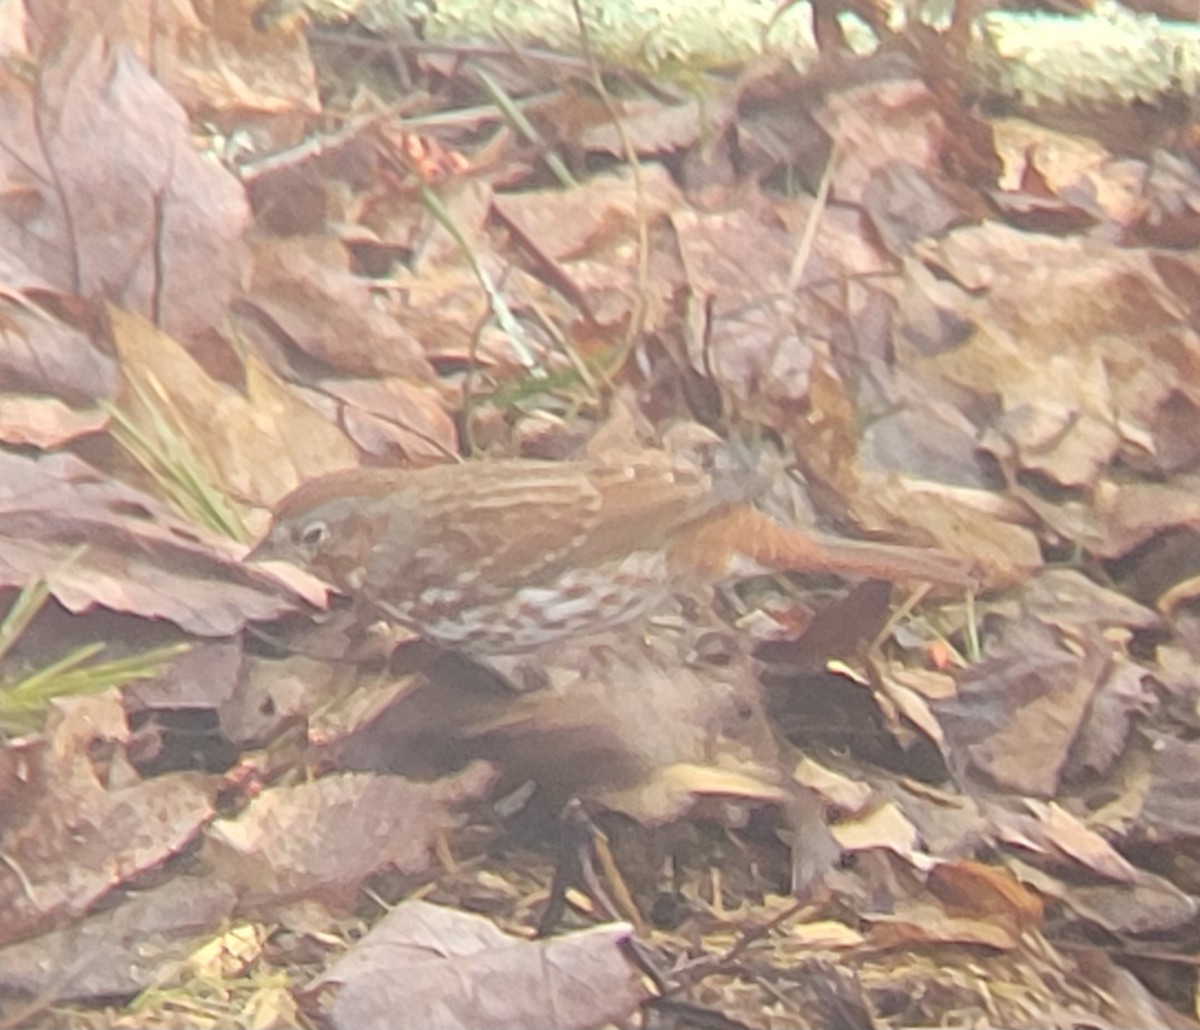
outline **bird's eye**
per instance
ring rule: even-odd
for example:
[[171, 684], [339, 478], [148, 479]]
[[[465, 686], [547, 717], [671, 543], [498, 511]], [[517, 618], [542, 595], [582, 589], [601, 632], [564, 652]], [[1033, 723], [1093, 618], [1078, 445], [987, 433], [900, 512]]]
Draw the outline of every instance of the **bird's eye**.
[[326, 539], [328, 535], [328, 525], [323, 521], [317, 521], [305, 525], [301, 531], [299, 537], [300, 542], [307, 547], [319, 547]]

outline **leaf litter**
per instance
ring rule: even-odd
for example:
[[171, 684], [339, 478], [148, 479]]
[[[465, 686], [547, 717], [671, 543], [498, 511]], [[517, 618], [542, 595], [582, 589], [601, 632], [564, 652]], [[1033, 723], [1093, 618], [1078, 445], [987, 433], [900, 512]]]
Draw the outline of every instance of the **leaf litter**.
[[[532, 1025], [911, 1026], [915, 1025], [1194, 1026], [1195, 814], [1197, 476], [1195, 143], [1183, 131], [1144, 147], [973, 105], [948, 49], [858, 57], [828, 52], [804, 74], [777, 61], [657, 82], [617, 72], [599, 96], [585, 60], [381, 36], [239, 0], [204, 8], [106, 4], [3, 5], [0, 96], [7, 133], [0, 160], [0, 601], [40, 597], [4, 640], [0, 687], [24, 706], [0, 746], [0, 1018], [8, 1025]], [[760, 501], [777, 517], [855, 536], [937, 546], [972, 564], [980, 591], [903, 594], [826, 579], [766, 578], [674, 602], [647, 624], [488, 664], [436, 653], [396, 628], [369, 623], [302, 572], [244, 561], [276, 502], [301, 481], [360, 465], [574, 453], [615, 408], [632, 412], [641, 442], [693, 417], [781, 456]]]

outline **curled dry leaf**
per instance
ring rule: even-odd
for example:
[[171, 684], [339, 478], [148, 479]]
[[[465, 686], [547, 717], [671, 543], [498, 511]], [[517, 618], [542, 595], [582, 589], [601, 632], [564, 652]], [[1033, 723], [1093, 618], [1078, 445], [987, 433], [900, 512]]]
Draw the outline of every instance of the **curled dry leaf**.
[[877, 848], [887, 848], [908, 859], [913, 859], [920, 843], [917, 831], [896, 805], [888, 802], [865, 814], [839, 823], [833, 828], [834, 837], [844, 849], [851, 852]]
[[804, 756], [799, 761], [793, 773], [795, 779], [818, 794], [826, 804], [835, 806], [843, 812], [852, 815], [863, 814], [875, 795], [868, 785], [841, 774], [818, 763], [808, 756]]
[[1043, 209], [1053, 212], [1080, 210], [1093, 218], [1101, 217], [1123, 226], [1133, 225], [1145, 212], [1144, 182], [1147, 171], [1141, 162], [1113, 156], [1098, 141], [1057, 131], [1036, 123], [1016, 118], [996, 119], [992, 124], [997, 153], [1003, 164], [998, 200], [1006, 205], [1010, 197], [1028, 196], [1029, 183], [1036, 183]]
[[1010, 926], [989, 919], [949, 915], [939, 905], [917, 902], [906, 902], [897, 906], [894, 913], [869, 917], [871, 932], [870, 939], [875, 946], [889, 948], [903, 948], [934, 945], [969, 945], [1006, 951], [1018, 948], [1020, 941], [1019, 934]]
[[998, 839], [1041, 855], [1063, 868], [1070, 869], [1073, 865], [1120, 884], [1131, 884], [1137, 880], [1140, 872], [1104, 838], [1059, 804], [1026, 799], [1019, 807], [991, 803], [985, 807]]
[[951, 915], [969, 915], [1008, 924], [1018, 938], [1025, 930], [1040, 928], [1044, 915], [1043, 905], [1039, 897], [1004, 868], [971, 861], [940, 862], [930, 870], [927, 882], [930, 892], [939, 899]]
[[1192, 924], [1200, 911], [1197, 901], [1165, 878], [1137, 868], [1128, 882], [1113, 883], [1072, 875], [1070, 870], [1047, 870], [1016, 858], [1008, 858], [1007, 864], [1021, 881], [1044, 896], [1073, 910], [1080, 918], [1114, 934], [1145, 935], [1170, 933]]
[[1015, 487], [1013, 492], [1057, 534], [1102, 558], [1120, 558], [1168, 530], [1181, 529], [1194, 532], [1200, 528], [1200, 477], [1193, 472], [1177, 474], [1167, 482], [1130, 482], [1119, 470], [1115, 475], [1104, 474], [1089, 494], [1064, 495], [1051, 500], [1031, 490]]
[[1176, 933], [1193, 924], [1200, 913], [1200, 903], [1165, 877], [1138, 868], [1136, 879], [1131, 885], [1100, 883], [1071, 884], [1062, 900], [1081, 917], [1113, 934], [1146, 936]]

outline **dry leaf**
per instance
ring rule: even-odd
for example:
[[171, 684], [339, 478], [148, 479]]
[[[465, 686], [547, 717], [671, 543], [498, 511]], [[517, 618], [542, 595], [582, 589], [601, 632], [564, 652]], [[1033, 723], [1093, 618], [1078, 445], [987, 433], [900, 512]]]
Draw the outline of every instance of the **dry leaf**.
[[632, 932], [624, 923], [601, 926], [534, 943], [505, 935], [484, 918], [417, 901], [409, 901], [392, 910], [355, 948], [305, 989], [310, 1000], [333, 988], [335, 999], [324, 1007], [333, 1027], [369, 1030], [484, 1030], [500, 1026], [555, 1027], [559, 1030], [582, 1030], [626, 1021], [636, 1010], [643, 994], [618, 945]]
[[146, 432], [153, 436], [156, 413], [175, 425], [220, 489], [248, 503], [269, 506], [308, 478], [356, 464], [356, 452], [346, 437], [272, 374], [263, 362], [252, 355], [247, 358], [245, 394], [212, 379], [181, 346], [137, 316], [114, 310], [109, 312], [125, 385], [121, 401], [122, 409]]
[[178, 876], [152, 889], [135, 891], [116, 906], [65, 927], [0, 950], [0, 991], [55, 1001], [109, 998], [134, 994], [160, 981], [189, 954], [197, 938], [214, 930], [233, 913], [236, 897], [231, 887], [213, 880]]
[[396, 777], [349, 774], [328, 777], [294, 788], [277, 787], [261, 794], [237, 817], [216, 821], [208, 833], [207, 852], [215, 875], [236, 887], [244, 906], [274, 909], [299, 898], [313, 898], [341, 906], [352, 904], [365, 878], [390, 866], [410, 874], [428, 869], [439, 836], [463, 821], [457, 810], [484, 794], [495, 777], [481, 762], [438, 782], [423, 784]]
[[123, 44], [107, 49], [102, 39], [93, 37], [86, 47], [45, 64], [36, 88], [12, 75], [0, 82], [0, 97], [10, 129], [0, 167], [3, 192], [28, 191], [37, 198], [32, 225], [9, 209], [0, 216], [0, 262], [8, 288], [48, 289], [85, 298], [104, 298], [150, 317], [174, 336], [190, 341], [223, 322], [231, 296], [240, 283], [246, 256], [242, 239], [250, 213], [241, 187], [231, 174], [195, 152], [185, 114]]
[[95, 758], [110, 747], [120, 751], [130, 737], [125, 714], [115, 690], [99, 696], [56, 701], [48, 730], [49, 746], [38, 750], [30, 771], [10, 803], [4, 850], [6, 861], [0, 867], [0, 937], [5, 943], [27, 937], [63, 918], [81, 916], [106, 895], [179, 853], [197, 838], [214, 813], [211, 799], [217, 783], [210, 777], [195, 773], [172, 773], [110, 789]]
[[178, 519], [154, 498], [110, 478], [68, 453], [43, 456], [39, 461], [0, 451], [0, 586], [24, 587], [40, 578], [46, 580], [54, 597], [67, 609], [78, 614], [98, 605], [152, 619], [167, 618], [189, 632], [205, 636], [226, 636], [237, 632], [249, 621], [271, 619], [299, 608], [298, 596], [276, 576], [243, 563], [245, 548]]

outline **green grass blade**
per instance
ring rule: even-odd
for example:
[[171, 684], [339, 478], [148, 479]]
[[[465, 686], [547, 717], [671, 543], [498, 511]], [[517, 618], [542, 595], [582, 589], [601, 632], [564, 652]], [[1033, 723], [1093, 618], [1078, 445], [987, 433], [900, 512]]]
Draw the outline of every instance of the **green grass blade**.
[[187, 643], [169, 645], [128, 657], [90, 664], [92, 659], [104, 650], [105, 644], [98, 642], [80, 646], [58, 660], [25, 676], [0, 686], [0, 731], [11, 734], [32, 731], [40, 726], [50, 702], [56, 698], [91, 695], [138, 680], [150, 679], [160, 675], [172, 661], [190, 650], [191, 645]]

